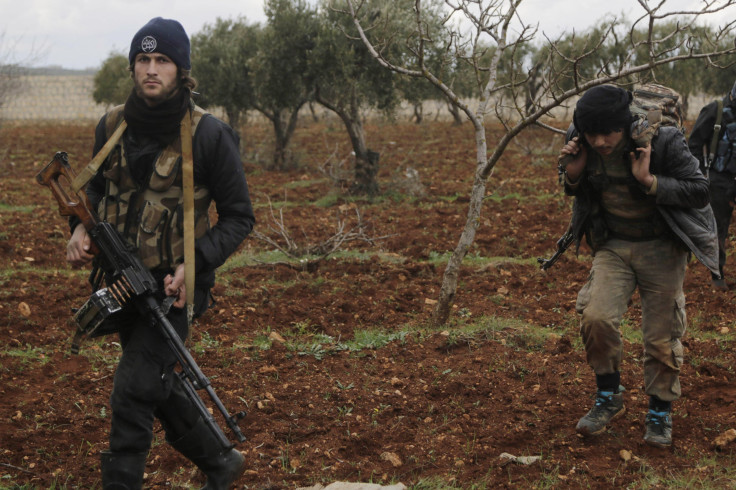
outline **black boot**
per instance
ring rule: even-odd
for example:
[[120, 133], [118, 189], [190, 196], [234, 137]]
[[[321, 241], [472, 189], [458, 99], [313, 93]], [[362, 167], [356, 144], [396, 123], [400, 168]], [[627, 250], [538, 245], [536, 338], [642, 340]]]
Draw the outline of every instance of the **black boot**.
[[206, 425], [204, 421], [200, 418], [191, 430], [186, 434], [173, 442], [169, 441], [172, 446], [201, 469], [207, 477], [207, 481], [202, 490], [228, 490], [245, 469], [245, 459], [241, 452], [233, 448], [224, 449]]
[[136, 490], [141, 489], [142, 485], [147, 453], [127, 453], [103, 451], [101, 455], [102, 486], [104, 490]]

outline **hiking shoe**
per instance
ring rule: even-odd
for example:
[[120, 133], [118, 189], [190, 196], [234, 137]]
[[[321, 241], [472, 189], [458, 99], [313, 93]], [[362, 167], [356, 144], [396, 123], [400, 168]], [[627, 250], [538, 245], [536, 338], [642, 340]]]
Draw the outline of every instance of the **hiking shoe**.
[[643, 440], [648, 444], [652, 446], [663, 448], [671, 446], [672, 442], [672, 422], [669, 412], [657, 412], [650, 410], [646, 416], [645, 422], [646, 428], [646, 432]]
[[579, 421], [576, 427], [576, 431], [583, 436], [594, 436], [603, 432], [610, 421], [625, 412], [623, 397], [623, 393], [615, 393], [611, 392], [597, 391], [594, 407], [583, 417]]

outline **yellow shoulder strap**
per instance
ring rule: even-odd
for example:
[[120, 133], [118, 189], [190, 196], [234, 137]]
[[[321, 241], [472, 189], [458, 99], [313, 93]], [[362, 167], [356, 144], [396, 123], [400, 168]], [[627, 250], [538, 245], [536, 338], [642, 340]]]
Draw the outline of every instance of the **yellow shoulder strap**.
[[194, 193], [193, 160], [191, 121], [191, 116], [188, 110], [182, 120], [181, 129], [182, 163], [183, 209], [185, 282], [188, 320], [191, 325], [193, 317], [195, 273], [195, 246], [194, 237], [195, 233], [194, 222]]
[[126, 122], [124, 119], [105, 144], [89, 163], [75, 178], [71, 184], [72, 190], [75, 194], [85, 187], [90, 180], [95, 176], [100, 166], [118, 142], [127, 126]]

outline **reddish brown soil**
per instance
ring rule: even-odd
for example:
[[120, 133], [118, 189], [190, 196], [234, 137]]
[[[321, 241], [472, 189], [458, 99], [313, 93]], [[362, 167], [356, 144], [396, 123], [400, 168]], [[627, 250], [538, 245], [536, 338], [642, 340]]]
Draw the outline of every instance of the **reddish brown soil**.
[[[593, 442], [577, 437], [573, 427], [592, 402], [593, 378], [580, 347], [574, 303], [591, 261], [583, 250], [578, 258], [570, 250], [549, 273], [542, 273], [532, 260], [551, 253], [569, 218], [569, 201], [559, 194], [552, 150], [539, 154], [554, 138], [548, 132], [522, 135], [525, 146], [512, 146], [488, 183], [489, 194], [471, 256], [502, 258], [488, 266], [465, 260], [451, 324], [442, 329], [430, 329], [431, 302], [437, 298], [445, 263], [429, 260], [454, 248], [464, 224], [474, 167], [473, 130], [437, 123], [368, 126], [370, 146], [381, 153], [380, 181], [384, 194], [373, 201], [338, 198], [328, 207], [311, 204], [336, 190], [318, 169], [336, 149], [338, 158], [350, 156], [340, 125], [315, 124], [300, 129], [293, 146], [302, 164], [293, 172], [263, 172], [252, 157], [267, 155], [267, 128], [256, 128], [245, 135], [247, 170], [261, 232], [273, 236], [266, 195], [274, 202], [288, 200], [283, 219], [298, 240], [317, 242], [332, 234], [338, 214], [350, 222], [354, 203], [369, 224], [367, 235], [385, 238], [374, 243], [351, 242], [344, 248], [367, 252], [363, 258], [327, 259], [305, 272], [281, 264], [240, 266], [224, 274], [215, 291], [217, 306], [197, 324], [188, 345], [199, 348], [194, 355], [230, 411], [248, 410], [241, 426], [248, 440], [238, 446], [247, 457], [248, 469], [238, 488], [288, 488], [340, 481], [424, 483], [431, 487], [589, 487], [727, 484], [734, 470], [733, 445], [716, 452], [713, 439], [736, 424], [733, 347], [734, 293], [713, 292], [704, 266], [692, 263], [686, 281], [690, 332], [685, 342], [688, 361], [682, 372], [683, 397], [674, 407], [675, 444], [668, 450], [653, 449], [642, 443], [647, 398], [642, 391], [641, 344], [627, 342], [623, 373], [628, 412]], [[118, 350], [114, 336], [86, 343], [80, 356], [70, 355], [70, 308], [84, 302], [89, 293], [84, 272], [72, 272], [63, 260], [68, 231], [49, 192], [35, 183], [34, 176], [58, 149], [67, 151], [76, 170], [86, 163], [91, 147], [92, 126], [44, 125], [33, 127], [5, 126], [0, 132], [0, 223], [0, 319], [0, 487], [99, 488], [99, 452], [105, 448], [109, 421], [108, 399]], [[202, 485], [203, 477], [165, 443], [159, 430], [146, 467], [146, 487]], [[350, 351], [343, 348], [359, 329], [406, 335], [379, 348]], [[427, 195], [412, 200], [402, 193], [401, 180], [408, 166], [417, 170]], [[461, 328], [484, 316], [499, 318], [496, 328], [472, 335]], [[498, 457], [504, 452], [519, 456], [541, 456], [541, 461], [528, 466], [506, 464]], [[638, 329], [639, 307], [635, 297], [624, 328], [628, 336]], [[264, 349], [261, 340], [274, 331], [288, 340]], [[269, 249], [264, 243], [250, 238], [243, 246], [257, 252]], [[334, 341], [309, 348], [327, 333]], [[627, 462], [620, 451], [631, 452]]]

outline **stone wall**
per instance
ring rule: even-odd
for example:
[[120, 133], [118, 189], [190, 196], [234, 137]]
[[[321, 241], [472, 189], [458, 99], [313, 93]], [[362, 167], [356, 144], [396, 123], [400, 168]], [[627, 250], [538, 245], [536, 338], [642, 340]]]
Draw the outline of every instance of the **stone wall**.
[[93, 74], [84, 74], [80, 75], [34, 75], [22, 77], [22, 88], [0, 108], [0, 121], [56, 120], [97, 121], [105, 111], [105, 105], [96, 104], [92, 98], [93, 86]]

